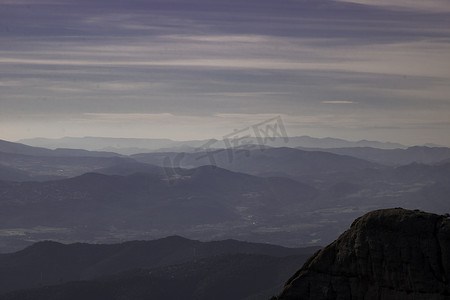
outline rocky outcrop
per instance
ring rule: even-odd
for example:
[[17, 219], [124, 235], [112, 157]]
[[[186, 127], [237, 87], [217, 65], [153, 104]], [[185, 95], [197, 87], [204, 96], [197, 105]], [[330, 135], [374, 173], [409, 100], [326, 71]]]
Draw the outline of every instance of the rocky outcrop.
[[418, 211], [414, 211], [397, 208], [373, 211], [355, 220], [349, 229], [330, 245], [314, 254], [303, 266], [300, 270], [289, 279], [280, 295], [273, 298], [278, 300], [305, 299], [319, 300], [324, 299], [381, 299], [385, 300], [398, 299], [430, 300], [435, 299], [450, 299], [450, 222], [448, 215], [444, 216]]

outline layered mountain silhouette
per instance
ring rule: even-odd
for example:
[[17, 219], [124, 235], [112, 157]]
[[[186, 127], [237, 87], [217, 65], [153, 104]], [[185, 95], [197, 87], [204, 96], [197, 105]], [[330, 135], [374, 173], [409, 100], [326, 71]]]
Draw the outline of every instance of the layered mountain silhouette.
[[[59, 241], [116, 242], [126, 240], [154, 238], [177, 234], [197, 239], [234, 238], [292, 246], [303, 245], [323, 245], [332, 241], [350, 225], [350, 220], [370, 210], [397, 206], [434, 212], [447, 212], [450, 181], [450, 163], [430, 164], [416, 163], [400, 166], [384, 166], [354, 157], [318, 151], [305, 151], [289, 148], [283, 148], [247, 149], [220, 150], [192, 153], [146, 153], [130, 157], [85, 151], [72, 150], [87, 156], [57, 156], [54, 150], [42, 149], [6, 142], [0, 155], [0, 252], [8, 252], [20, 249], [34, 241], [52, 238]], [[72, 149], [64, 149], [65, 155], [71, 155]], [[49, 155], [42, 155], [42, 151], [50, 151]]]
[[[12, 168], [23, 173], [26, 177], [22, 177], [20, 181], [43, 181], [74, 177], [90, 172], [100, 168], [104, 168], [116, 165], [121, 163], [134, 161], [132, 159], [125, 157], [106, 157], [84, 156], [39, 156], [8, 153], [4, 153], [0, 152], [0, 165], [6, 167]], [[19, 178], [8, 175], [10, 174], [5, 172], [3, 176], [4, 180], [15, 181]]]
[[[147, 173], [136, 173], [129, 175], [107, 175], [96, 173], [90, 173], [68, 179], [40, 182], [0, 182], [1, 197], [0, 202], [0, 228], [13, 229], [5, 232], [15, 232], [14, 228], [30, 228], [23, 233], [31, 235], [35, 228], [50, 228], [54, 234], [52, 238], [66, 240], [98, 240], [98, 236], [115, 242], [125, 237], [128, 240], [153, 234], [152, 238], [178, 233], [196, 234], [196, 238], [210, 238], [217, 235], [227, 238], [233, 234], [247, 235], [277, 219], [281, 219], [294, 209], [303, 210], [312, 205], [318, 192], [315, 188], [287, 178], [264, 178], [233, 172], [213, 166], [205, 166], [190, 170], [182, 176], [169, 177], [157, 167], [146, 166]], [[112, 172], [128, 172], [126, 168], [119, 168]], [[38, 239], [45, 238], [45, 234]]]
[[87, 157], [85, 156], [94, 157], [108, 157], [121, 156], [118, 154], [113, 152], [99, 151], [90, 151], [80, 148], [57, 148], [53, 150], [46, 147], [39, 147], [31, 146], [20, 143], [16, 143], [3, 140], [0, 140], [0, 152], [5, 153], [17, 154], [34, 156], [67, 157]]
[[[111, 245], [63, 244], [52, 242], [41, 242], [16, 253], [0, 255], [0, 263], [3, 267], [0, 271], [2, 291], [22, 289], [1, 294], [0, 300], [81, 299], [135, 299], [266, 299], [279, 288], [280, 277], [285, 276], [293, 268], [304, 264], [285, 284], [280, 294], [271, 300], [302, 299], [420, 299], [450, 299], [450, 221], [448, 215], [438, 215], [415, 210], [395, 209], [376, 210], [356, 219], [348, 230], [335, 241], [306, 259], [306, 255], [311, 249], [291, 249], [275, 246], [234, 241], [202, 242], [175, 237], [146, 242], [142, 241]], [[43, 286], [32, 289], [26, 289], [34, 286]]]
[[124, 157], [116, 153], [88, 151], [81, 149], [58, 149], [52, 150], [44, 148], [34, 147], [16, 143], [0, 140], [0, 179], [10, 181], [29, 181], [33, 180], [42, 181], [78, 176], [96, 169], [109, 167], [121, 163], [135, 161], [130, 158]]
[[349, 229], [345, 232], [334, 242], [311, 257], [287, 282], [282, 293], [277, 297], [271, 298], [276, 300], [311, 299], [319, 300], [324, 299], [433, 299], [450, 299], [450, 221], [447, 215], [443, 216], [424, 212], [399, 209], [385, 209], [371, 212], [355, 220]]
[[[253, 294], [266, 294], [274, 290], [279, 290], [284, 279], [289, 273], [294, 271], [293, 266], [303, 263], [315, 248], [286, 248], [272, 245], [242, 242], [234, 240], [203, 242], [187, 239], [177, 236], [171, 237], [150, 241], [135, 241], [118, 244], [104, 245], [84, 244], [80, 243], [67, 245], [50, 241], [40, 242], [15, 253], [0, 255], [0, 294], [14, 290], [32, 288], [38, 289], [14, 292], [0, 297], [0, 299], [223, 299], [242, 299]], [[236, 289], [229, 289], [229, 285], [239, 285]]]
[[77, 176], [100, 169], [122, 164], [137, 162], [145, 163], [173, 169], [178, 168], [193, 168], [206, 165], [212, 165], [238, 172], [261, 176], [288, 176], [294, 178], [314, 174], [336, 174], [355, 171], [368, 168], [375, 168], [380, 167], [375, 163], [366, 161], [358, 158], [319, 151], [304, 151], [292, 148], [261, 148], [257, 145], [236, 149], [217, 149], [213, 151], [201, 149], [197, 152], [190, 153], [170, 152], [146, 153], [129, 156], [124, 156], [111, 152], [90, 151], [79, 149], [57, 149], [53, 150], [4, 141], [0, 141], [0, 165], [16, 169], [23, 172], [25, 176], [21, 177], [2, 175], [7, 180], [38, 180], [42, 181], [60, 178]]
[[405, 165], [413, 163], [432, 164], [443, 162], [450, 159], [450, 149], [446, 147], [437, 147], [416, 146], [405, 149], [401, 148], [395, 149], [382, 149], [370, 147], [333, 148], [322, 149], [318, 148], [299, 148], [303, 150], [316, 151], [324, 151], [341, 155], [346, 155], [374, 162], [385, 165], [395, 165], [393, 166]]
[[260, 176], [284, 176], [297, 177], [305, 175], [330, 174], [334, 175], [347, 172], [353, 172], [364, 169], [380, 167], [377, 164], [349, 156], [341, 155], [320, 151], [305, 151], [297, 149], [283, 147], [285, 148], [251, 149], [222, 149], [211, 151], [204, 151], [192, 153], [185, 153], [180, 157], [180, 153], [148, 153], [132, 155], [131, 157], [140, 162], [162, 166], [167, 166], [165, 162], [178, 162], [176, 166], [188, 168], [206, 165], [212, 165], [238, 172], [242, 172]]
[[[228, 143], [223, 140], [217, 140], [213, 139], [207, 140], [199, 140], [177, 141], [165, 139], [116, 138], [94, 137], [63, 137], [65, 138], [53, 139], [41, 138], [23, 139], [18, 142], [27, 145], [54, 149], [59, 148], [85, 149], [93, 151], [111, 151], [120, 153], [126, 155], [148, 152], [164, 152], [175, 151], [196, 152], [194, 150], [210, 144], [217, 149], [227, 147]], [[362, 141], [349, 141], [341, 139], [331, 138], [315, 138], [307, 136], [300, 136], [298, 137], [290, 137], [287, 139], [281, 137], [264, 140], [264, 145], [270, 147], [302, 147], [321, 148], [354, 147], [371, 147], [383, 149], [389, 149], [406, 148], [406, 146], [396, 143], [361, 140]], [[245, 139], [246, 144], [259, 145], [261, 141], [253, 137], [249, 137]]]
[[[259, 148], [258, 144], [234, 149], [215, 149], [192, 153], [163, 152], [123, 156], [113, 153], [66, 149], [56, 150], [37, 148], [4, 141], [0, 147], [0, 166], [0, 252], [16, 251], [38, 240], [52, 239], [68, 242], [118, 242], [126, 240], [156, 238], [177, 234], [196, 239], [236, 238], [260, 242], [268, 242], [287, 246], [310, 245], [323, 245], [332, 241], [350, 225], [350, 221], [363, 213], [377, 209], [396, 206], [433, 212], [449, 212], [448, 199], [450, 183], [450, 164], [445, 162], [434, 164], [415, 163], [399, 166], [385, 166], [355, 157], [320, 151], [306, 151], [290, 148]], [[438, 152], [445, 154], [447, 148], [441, 149], [418, 147], [414, 153], [422, 153], [427, 160]], [[400, 150], [406, 153], [412, 149]]]

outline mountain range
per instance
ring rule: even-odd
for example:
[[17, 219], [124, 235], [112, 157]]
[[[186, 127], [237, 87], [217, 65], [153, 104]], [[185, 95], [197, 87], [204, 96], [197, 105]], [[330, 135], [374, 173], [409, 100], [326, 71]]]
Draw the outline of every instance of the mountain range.
[[0, 152], [13, 154], [33, 156], [46, 157], [48, 156], [53, 157], [115, 157], [120, 155], [116, 153], [103, 151], [90, 151], [80, 148], [57, 148], [53, 150], [45, 147], [41, 147], [31, 146], [21, 143], [16, 143], [3, 140], [0, 140]]
[[96, 173], [89, 173], [76, 177], [67, 179], [41, 182], [0, 182], [0, 227], [6, 231], [12, 228], [56, 228], [62, 231], [57, 237], [85, 240], [91, 240], [109, 238], [115, 240], [125, 236], [129, 239], [147, 235], [158, 237], [182, 232], [200, 238], [215, 236], [248, 235], [254, 230], [265, 226], [277, 215], [282, 215], [289, 209], [307, 209], [317, 195], [317, 189], [287, 178], [262, 178], [210, 166], [203, 166], [189, 171], [185, 176], [177, 177], [172, 181], [155, 166], [155, 173], [135, 173], [131, 175], [107, 175]]
[[[41, 147], [52, 149], [62, 148], [83, 149], [94, 151], [107, 151], [120, 153], [126, 155], [148, 152], [194, 152], [211, 145], [216, 149], [227, 148], [236, 141], [224, 139], [220, 140], [214, 139], [183, 141], [176, 141], [168, 139], [155, 139], [121, 138], [89, 137], [65, 137], [60, 139], [37, 138], [19, 140], [18, 143], [26, 144], [30, 146]], [[307, 136], [300, 136], [298, 137], [264, 139], [263, 144], [269, 147], [293, 147], [328, 148], [355, 147], [371, 147], [383, 149], [387, 149], [406, 148], [406, 146], [396, 143], [372, 141], [363, 140], [359, 141], [349, 141], [341, 139], [331, 138], [315, 138]], [[262, 146], [260, 140], [254, 137], [245, 137], [245, 144], [250, 145], [258, 145]]]
[[[4, 141], [0, 145], [0, 252], [15, 251], [38, 240], [51, 239], [68, 242], [118, 242], [126, 240], [156, 238], [177, 234], [191, 238], [204, 240], [233, 238], [291, 246], [308, 245], [323, 245], [332, 241], [349, 226], [349, 221], [361, 214], [376, 209], [399, 206], [411, 209], [420, 209], [432, 212], [450, 212], [447, 196], [450, 192], [450, 164], [445, 161], [438, 163], [413, 163], [399, 166], [385, 165], [356, 157], [314, 150], [308, 151], [292, 148], [220, 149], [193, 153], [175, 152], [146, 153], [127, 156], [106, 152], [92, 152], [85, 150], [57, 150], [41, 149]], [[446, 152], [447, 148], [419, 148], [410, 153], [419, 153], [428, 161]]]
[[336, 175], [340, 173], [351, 172], [369, 168], [375, 168], [379, 165], [367, 161], [349, 156], [336, 154], [320, 151], [305, 151], [297, 149], [284, 147], [282, 148], [274, 148], [250, 150], [245, 149], [220, 149], [212, 152], [178, 153], [148, 153], [129, 156], [139, 162], [168, 167], [167, 166], [191, 168], [206, 165], [212, 165], [238, 172], [244, 172], [250, 174], [261, 176], [272, 176], [295, 177], [303, 175], [332, 174]]
[[[328, 152], [342, 155], [346, 155], [385, 165], [399, 166], [413, 163], [434, 164], [444, 162], [450, 159], [450, 148], [442, 147], [415, 146], [404, 149], [382, 149], [369, 147], [335, 148], [329, 148], [325, 150]], [[313, 151], [323, 151], [323, 149], [317, 148], [300, 148], [298, 149]]]
[[68, 245], [47, 241], [38, 243], [18, 252], [0, 255], [0, 300], [60, 300], [85, 299], [89, 300], [150, 299], [233, 299], [249, 300], [264, 299], [279, 300], [310, 299], [321, 300], [331, 299], [442, 300], [450, 298], [450, 285], [447, 277], [450, 272], [450, 226], [449, 215], [438, 215], [416, 210], [395, 208], [372, 211], [356, 219], [334, 242], [310, 255], [314, 249], [292, 249], [269, 245], [239, 242], [233, 240], [210, 242], [199, 242], [175, 236], [153, 241], [137, 241], [111, 245], [72, 244]]
[[[311, 248], [286, 248], [272, 245], [243, 242], [232, 240], [205, 242], [187, 239], [177, 236], [149, 241], [135, 241], [116, 244], [87, 244], [79, 243], [67, 245], [49, 241], [40, 242], [14, 253], [0, 255], [0, 299], [80, 299], [133, 299], [142, 299], [150, 296], [153, 299], [225, 299], [229, 297], [236, 299], [244, 299], [254, 294], [267, 295], [275, 290], [279, 291], [285, 278], [294, 271], [296, 266], [300, 265], [317, 249]], [[240, 287], [229, 291], [227, 286], [232, 284]], [[39, 289], [39, 287], [59, 284], [58, 286]], [[10, 291], [32, 289], [15, 292]]]

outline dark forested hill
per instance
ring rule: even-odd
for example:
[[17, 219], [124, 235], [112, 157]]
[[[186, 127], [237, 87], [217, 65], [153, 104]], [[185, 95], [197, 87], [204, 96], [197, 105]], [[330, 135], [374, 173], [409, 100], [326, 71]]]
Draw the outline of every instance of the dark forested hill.
[[272, 295], [280, 291], [285, 278], [307, 259], [307, 255], [285, 257], [281, 258], [251, 254], [237, 254], [212, 257], [178, 265], [152, 269], [139, 269], [93, 280], [72, 282], [29, 290], [21, 290], [0, 296], [0, 300], [76, 300], [80, 299], [87, 300], [158, 300], [162, 299], [207, 300], [213, 299], [222, 300], [232, 299], [236, 300], [267, 299]]
[[[161, 282], [166, 285], [185, 281], [182, 285], [202, 292], [202, 283], [208, 281], [208, 286], [203, 288], [209, 290], [208, 294], [220, 284], [224, 289], [226, 284], [222, 279], [231, 280], [236, 283], [240, 281], [255, 284], [257, 278], [261, 278], [263, 270], [272, 271], [271, 279], [258, 286], [259, 291], [276, 286], [283, 280], [282, 275], [287, 277], [286, 270], [291, 269], [290, 264], [300, 264], [315, 250], [311, 248], [286, 248], [272, 245], [242, 242], [231, 240], [208, 242], [202, 242], [173, 236], [167, 238], [150, 241], [135, 241], [118, 244], [104, 245], [83, 244], [79, 243], [66, 245], [50, 241], [40, 242], [18, 252], [9, 254], [0, 254], [0, 293], [19, 289], [30, 288], [79, 280], [88, 280], [118, 274], [87, 285], [85, 283], [71, 284], [56, 288], [55, 291], [62, 289], [69, 294], [59, 299], [70, 299], [69, 295], [75, 286], [79, 286], [79, 292], [83, 292], [84, 287], [89, 287], [90, 292], [81, 298], [86, 299], [94, 299], [92, 295], [97, 295], [106, 286], [113, 290], [117, 282], [123, 285], [131, 284], [138, 287], [141, 293], [151, 293], [155, 291], [155, 287], [143, 285], [144, 282]], [[139, 278], [130, 284], [130, 278]], [[254, 286], [248, 292], [258, 291]], [[154, 271], [142, 271], [142, 269], [154, 269]], [[35, 293], [36, 299], [41, 299]], [[235, 254], [246, 254], [240, 256]], [[140, 269], [136, 271], [128, 270]]]

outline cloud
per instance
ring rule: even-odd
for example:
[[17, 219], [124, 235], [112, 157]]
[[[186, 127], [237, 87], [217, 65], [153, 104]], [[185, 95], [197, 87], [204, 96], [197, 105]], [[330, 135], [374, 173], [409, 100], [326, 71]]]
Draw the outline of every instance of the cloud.
[[[0, 119], [3, 125], [15, 123], [24, 135], [28, 134], [23, 124], [38, 136], [37, 128], [54, 135], [63, 134], [60, 128], [77, 135], [96, 130], [98, 134], [136, 132], [141, 136], [158, 135], [220, 136], [232, 128], [258, 121], [270, 115], [281, 115], [291, 128], [319, 134], [356, 132], [365, 126], [411, 129], [414, 122], [425, 128], [445, 126], [443, 113], [450, 109], [446, 84], [450, 79], [450, 18], [444, 1], [369, 0], [316, 1], [278, 1], [264, 0], [234, 1], [179, 0], [163, 1], [60, 1], [66, 5], [52, 5], [50, 0], [36, 1], [45, 5], [18, 6], [0, 9], [0, 67], [2, 71], [0, 102]], [[44, 125], [47, 120], [54, 120], [65, 126]], [[27, 3], [31, 1], [21, 0], [15, 3]], [[384, 5], [396, 5], [395, 10]], [[41, 120], [41, 126], [31, 125]]]
[[90, 121], [94, 120], [99, 121], [117, 122], [120, 123], [126, 121], [141, 121], [156, 122], [167, 121], [171, 119], [177, 118], [176, 116], [170, 113], [160, 113], [156, 114], [146, 113], [84, 113], [79, 120], [83, 120]]
[[[374, 44], [346, 44], [344, 40], [328, 40], [334, 47], [323, 46], [317, 38], [269, 37], [240, 35], [224, 36], [204, 36], [200, 35], [177, 39], [173, 36], [158, 37], [151, 42], [142, 42], [138, 39], [127, 38], [128, 45], [114, 39], [105, 41], [103, 45], [90, 40], [63, 44], [52, 42], [45, 44], [40, 41], [26, 41], [27, 49], [12, 52], [0, 50], [0, 64], [52, 67], [81, 67], [138, 68], [152, 68], [150, 67], [197, 69], [213, 68], [218, 69], [278, 70], [295, 71], [307, 70], [406, 75], [413, 76], [425, 76], [450, 78], [450, 58], [450, 41], [442, 37]], [[29, 53], [30, 45], [35, 45], [36, 49], [31, 57]]]
[[395, 9], [400, 10], [409, 10], [422, 11], [442, 13], [443, 12], [450, 12], [450, 5], [449, 1], [445, 0], [428, 0], [424, 1], [422, 0], [334, 0], [336, 1], [347, 2], [367, 5], [374, 6], [379, 6], [387, 8]]
[[1, 0], [0, 3], [0, 5], [50, 5], [48, 4], [55, 5], [60, 5], [64, 4], [64, 0]]
[[329, 101], [323, 101], [320, 103], [329, 104], [352, 104], [356, 103], [352, 101], [338, 100], [333, 100]]
[[22, 80], [3, 80], [5, 81], [0, 81], [0, 86], [3, 87], [16, 87], [24, 85]]

